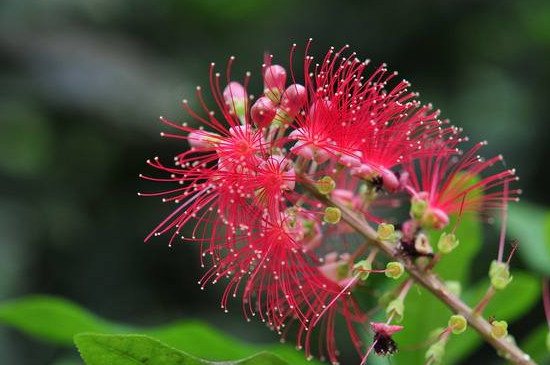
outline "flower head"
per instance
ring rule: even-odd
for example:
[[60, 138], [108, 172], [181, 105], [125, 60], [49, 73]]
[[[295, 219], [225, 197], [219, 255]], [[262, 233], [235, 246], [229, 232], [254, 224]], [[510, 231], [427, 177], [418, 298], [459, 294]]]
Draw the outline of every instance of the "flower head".
[[[297, 343], [309, 357], [316, 353], [334, 363], [338, 363], [337, 334], [341, 321], [359, 355], [365, 359], [370, 350], [360, 338], [370, 311], [353, 295], [361, 288], [370, 285], [373, 273], [391, 281], [405, 275], [406, 265], [397, 260], [375, 259], [378, 251], [355, 232], [357, 221], [379, 225], [376, 240], [386, 245], [395, 245], [397, 252], [412, 260], [435, 256], [424, 228], [440, 229], [449, 224], [449, 215], [498, 209], [518, 195], [520, 190], [506, 188], [516, 178], [514, 170], [503, 170], [487, 175], [491, 167], [501, 160], [500, 156], [486, 160], [476, 154], [483, 143], [462, 154], [459, 148], [466, 139], [460, 136], [461, 130], [438, 118], [440, 112], [420, 102], [406, 80], [401, 80], [383, 64], [370, 72], [369, 61], [362, 61], [346, 46], [338, 50], [332, 47], [317, 63], [309, 53], [309, 42], [302, 60], [304, 79], [299, 81], [294, 72], [272, 62], [272, 56], [267, 56], [261, 70], [264, 91], [255, 100], [248, 91], [249, 72], [241, 82], [230, 79], [234, 57], [229, 58], [226, 80], [210, 65], [210, 88], [215, 107], [208, 107], [201, 88], [197, 86], [198, 112], [185, 100], [183, 105], [193, 122], [180, 124], [161, 117], [162, 123], [172, 131], [161, 136], [186, 141], [189, 149], [176, 155], [171, 165], [154, 158], [147, 163], [164, 175], [159, 177], [141, 175], [144, 179], [172, 184], [167, 190], [142, 195], [163, 197], [163, 202], [175, 204], [174, 211], [159, 223], [147, 237], [169, 234], [169, 245], [178, 237], [199, 246], [201, 264], [206, 270], [199, 283], [202, 287], [222, 281], [226, 283], [220, 306], [227, 311], [230, 298], [241, 297], [243, 315], [249, 320], [254, 316], [285, 337], [291, 329], [297, 329]], [[375, 336], [372, 347], [378, 355], [392, 354], [397, 348], [391, 336], [403, 328], [387, 323], [371, 323]], [[391, 312], [390, 319], [403, 315], [403, 298], [411, 284], [408, 280], [384, 310]], [[411, 200], [410, 219], [396, 223], [395, 209], [404, 203], [407, 192]], [[438, 249], [449, 254], [459, 241], [451, 233], [442, 238]], [[291, 65], [297, 54], [294, 44], [291, 49]], [[471, 177], [485, 174], [477, 180]]]

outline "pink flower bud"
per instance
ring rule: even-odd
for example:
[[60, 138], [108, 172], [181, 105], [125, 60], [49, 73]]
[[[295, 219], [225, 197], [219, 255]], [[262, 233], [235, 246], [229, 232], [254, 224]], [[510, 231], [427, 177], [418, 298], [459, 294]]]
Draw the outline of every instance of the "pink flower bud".
[[273, 101], [267, 97], [260, 97], [253, 105], [250, 111], [251, 117], [258, 127], [262, 128], [268, 126], [276, 115], [277, 107]]
[[201, 130], [195, 130], [190, 132], [187, 139], [191, 147], [200, 149], [203, 148], [208, 148], [214, 146], [219, 140], [220, 136], [214, 133], [208, 132]]
[[231, 81], [226, 87], [223, 92], [224, 101], [229, 108], [231, 112], [238, 116], [244, 116], [245, 112], [246, 105], [247, 99], [247, 94], [246, 90], [243, 85], [237, 82]]
[[371, 327], [374, 333], [381, 334], [385, 336], [391, 336], [397, 332], [401, 331], [404, 327], [399, 325], [395, 325], [387, 324], [383, 322], [371, 322]]
[[270, 93], [275, 94], [277, 100], [282, 93], [285, 87], [286, 79], [286, 71], [282, 66], [278, 65], [272, 65], [265, 68], [264, 73], [264, 83], [266, 96], [267, 95], [271, 97]]
[[426, 211], [422, 219], [422, 223], [428, 227], [436, 229], [442, 229], [449, 224], [449, 216], [442, 210], [438, 208], [430, 208], [426, 210]]
[[381, 174], [384, 188], [388, 191], [393, 192], [397, 190], [399, 186], [399, 181], [395, 174], [395, 173], [390, 170], [386, 169], [383, 169], [380, 174]]
[[307, 91], [305, 87], [299, 84], [291, 84], [285, 91], [281, 99], [281, 106], [286, 113], [291, 116], [296, 115], [300, 110], [307, 102]]
[[357, 151], [353, 154], [345, 154], [341, 155], [338, 161], [341, 164], [347, 167], [360, 167], [361, 165], [361, 161], [362, 153], [361, 151]]
[[365, 164], [361, 164], [360, 166], [356, 167], [352, 167], [351, 171], [351, 175], [357, 177], [365, 179], [367, 179], [371, 178], [373, 174], [373, 170], [369, 165]]

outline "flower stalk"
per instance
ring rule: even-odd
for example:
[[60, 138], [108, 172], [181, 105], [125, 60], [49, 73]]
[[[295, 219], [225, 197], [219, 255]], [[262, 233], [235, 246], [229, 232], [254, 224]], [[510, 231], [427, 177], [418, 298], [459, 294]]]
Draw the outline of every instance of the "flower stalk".
[[377, 231], [350, 209], [327, 196], [322, 195], [317, 192], [314, 183], [304, 178], [304, 184], [307, 189], [319, 199], [325, 201], [331, 205], [340, 209], [341, 213], [341, 219], [351, 226], [354, 230], [382, 252], [391, 260], [401, 262], [407, 272], [414, 281], [425, 288], [455, 313], [464, 316], [470, 326], [478, 332], [496, 351], [501, 353], [508, 360], [515, 364], [526, 365], [535, 365], [536, 363], [531, 360], [530, 356], [521, 350], [517, 345], [502, 338], [496, 338], [492, 334], [492, 327], [490, 323], [471, 308], [447, 288], [444, 282], [434, 273], [421, 268], [410, 260], [404, 260], [398, 253], [392, 244], [379, 240]]

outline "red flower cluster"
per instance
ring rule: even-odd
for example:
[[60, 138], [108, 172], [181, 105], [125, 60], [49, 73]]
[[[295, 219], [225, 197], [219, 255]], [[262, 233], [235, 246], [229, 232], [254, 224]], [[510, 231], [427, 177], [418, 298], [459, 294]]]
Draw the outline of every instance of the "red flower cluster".
[[[267, 59], [262, 68], [264, 87], [263, 95], [255, 100], [247, 93], [248, 73], [243, 83], [230, 80], [233, 57], [228, 61], [226, 85], [222, 90], [222, 76], [210, 66], [210, 88], [216, 111], [210, 110], [200, 88], [196, 92], [201, 112], [195, 112], [184, 99], [183, 106], [196, 122], [180, 124], [161, 118], [162, 122], [177, 132], [161, 136], [187, 140], [190, 149], [174, 157], [175, 164], [168, 166], [156, 158], [147, 163], [167, 174], [164, 178], [141, 177], [175, 184], [170, 190], [144, 195], [163, 196], [163, 201], [176, 203], [176, 209], [147, 236], [170, 234], [170, 245], [177, 238], [200, 244], [202, 266], [208, 268], [200, 282], [201, 287], [224, 279], [227, 283], [220, 306], [227, 310], [229, 297], [241, 296], [245, 318], [258, 317], [284, 337], [297, 327], [297, 344], [311, 357], [314, 353], [337, 364], [336, 327], [340, 325], [339, 316], [359, 354], [363, 357], [369, 345], [363, 343], [361, 331], [369, 328], [367, 311], [355, 301], [353, 291], [368, 284], [367, 275], [385, 270], [372, 268], [376, 254], [374, 248], [358, 268], [358, 262], [366, 252], [348, 224], [340, 219], [340, 211], [317, 199], [304, 185], [315, 180], [319, 193], [328, 195], [371, 222], [380, 223], [395, 217], [379, 215], [399, 205], [410, 204], [411, 213], [399, 236], [404, 242], [416, 239], [423, 229], [444, 229], [451, 214], [482, 213], [503, 207], [507, 200], [516, 199], [519, 191], [502, 187], [516, 179], [513, 170], [488, 171], [501, 160], [500, 156], [485, 160], [477, 154], [483, 142], [462, 153], [466, 140], [459, 129], [438, 118], [439, 112], [420, 102], [407, 81], [394, 81], [397, 75], [382, 65], [368, 75], [369, 61], [360, 61], [346, 46], [339, 50], [332, 48], [318, 64], [310, 54], [308, 42], [303, 60], [304, 82], [298, 83], [295, 74]], [[293, 45], [290, 59], [292, 64], [296, 57]]]

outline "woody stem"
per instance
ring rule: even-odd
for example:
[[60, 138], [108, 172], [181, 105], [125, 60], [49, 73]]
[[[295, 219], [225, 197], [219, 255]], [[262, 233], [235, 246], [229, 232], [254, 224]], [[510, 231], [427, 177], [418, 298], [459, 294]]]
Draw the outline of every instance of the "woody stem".
[[406, 260], [400, 255], [392, 244], [378, 240], [378, 234], [364, 219], [344, 205], [334, 200], [329, 196], [319, 194], [312, 181], [307, 181], [303, 184], [316, 197], [332, 206], [339, 208], [342, 214], [341, 219], [351, 226], [355, 231], [376, 247], [392, 260], [401, 262], [412, 279], [417, 283], [423, 286], [455, 313], [464, 316], [471, 327], [477, 331], [482, 337], [508, 360], [515, 364], [528, 365], [536, 365], [525, 352], [524, 352], [516, 345], [504, 339], [500, 339], [494, 338], [491, 334], [491, 326], [489, 322], [478, 314], [457, 296], [449, 290], [441, 279], [434, 273], [418, 267], [412, 260]]

